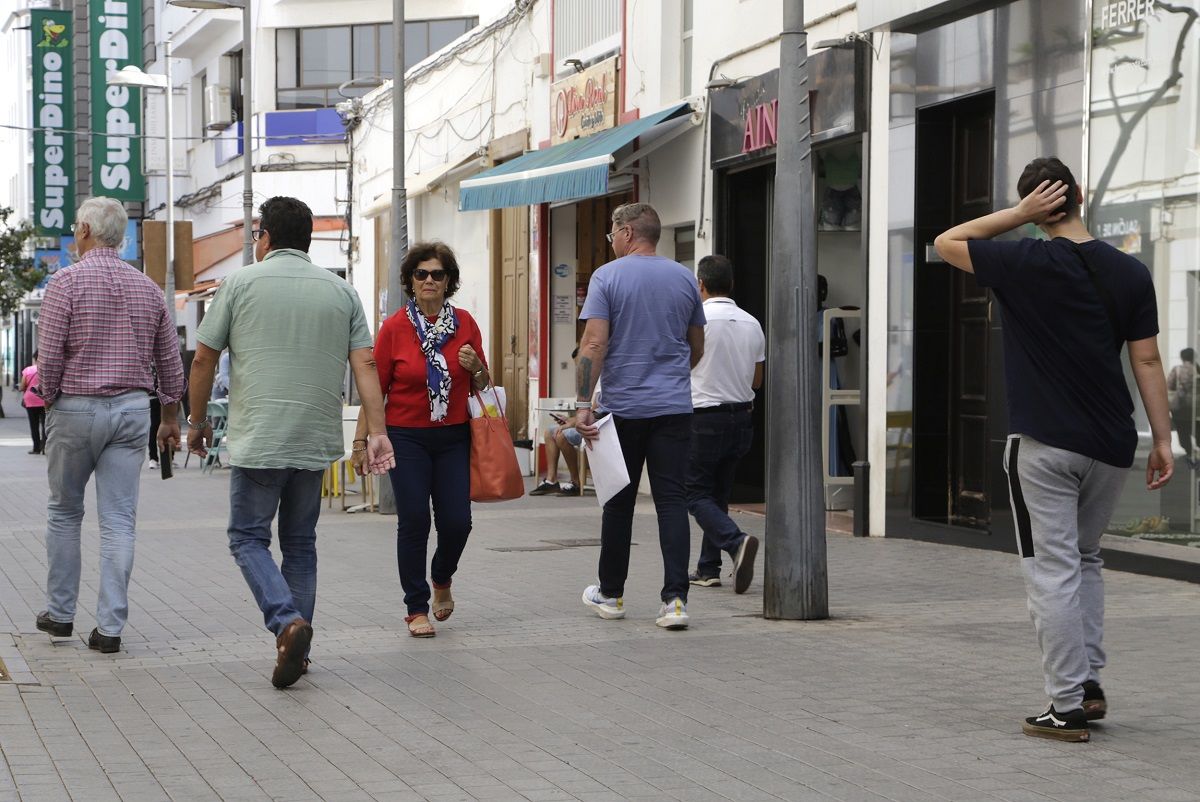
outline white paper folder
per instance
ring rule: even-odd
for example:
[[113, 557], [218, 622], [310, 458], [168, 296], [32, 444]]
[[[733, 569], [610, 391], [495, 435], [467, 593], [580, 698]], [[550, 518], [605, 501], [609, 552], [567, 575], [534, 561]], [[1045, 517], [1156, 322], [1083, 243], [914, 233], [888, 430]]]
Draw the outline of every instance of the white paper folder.
[[598, 439], [591, 442], [588, 454], [588, 463], [596, 493], [597, 500], [601, 506], [627, 486], [630, 480], [615, 426], [611, 414], [597, 420]]

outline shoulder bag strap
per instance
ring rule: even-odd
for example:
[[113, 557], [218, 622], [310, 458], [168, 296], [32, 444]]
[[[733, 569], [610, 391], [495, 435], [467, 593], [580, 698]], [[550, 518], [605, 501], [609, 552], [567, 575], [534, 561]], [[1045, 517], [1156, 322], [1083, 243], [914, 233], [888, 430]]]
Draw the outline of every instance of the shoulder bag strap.
[[1119, 353], [1124, 345], [1124, 339], [1119, 321], [1120, 320], [1115, 299], [1108, 287], [1101, 281], [1095, 268], [1091, 261], [1075, 241], [1062, 237], [1081, 260], [1092, 284], [1096, 290], [1109, 319], [1110, 325], [1113, 331], [1116, 349]]

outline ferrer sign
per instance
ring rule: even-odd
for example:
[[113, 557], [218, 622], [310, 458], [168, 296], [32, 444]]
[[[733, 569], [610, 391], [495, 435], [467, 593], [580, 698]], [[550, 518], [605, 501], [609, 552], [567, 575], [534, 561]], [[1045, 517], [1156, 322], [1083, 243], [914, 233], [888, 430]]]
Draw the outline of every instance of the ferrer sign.
[[92, 129], [97, 133], [92, 146], [92, 191], [94, 195], [111, 197], [125, 201], [143, 201], [145, 197], [140, 155], [141, 113], [140, 89], [121, 86], [106, 86], [106, 75], [129, 65], [141, 66], [142, 37], [141, 0], [89, 0], [89, 18], [91, 53], [91, 99]]
[[31, 11], [33, 82], [34, 157], [34, 223], [39, 236], [69, 235], [74, 218], [74, 152], [75, 148], [71, 65], [72, 43], [71, 11], [38, 10]]
[[615, 126], [616, 122], [616, 88], [617, 60], [615, 57], [555, 83], [552, 87], [553, 117], [551, 143], [555, 144], [590, 135]]

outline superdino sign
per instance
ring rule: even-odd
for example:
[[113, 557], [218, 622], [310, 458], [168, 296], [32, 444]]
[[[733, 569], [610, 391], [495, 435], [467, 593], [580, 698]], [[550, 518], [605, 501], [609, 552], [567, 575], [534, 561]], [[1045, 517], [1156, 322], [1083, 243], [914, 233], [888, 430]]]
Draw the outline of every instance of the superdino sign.
[[91, 105], [92, 127], [97, 133], [92, 146], [92, 193], [98, 196], [106, 196], [125, 201], [144, 201], [145, 185], [141, 167], [141, 144], [142, 124], [140, 89], [123, 86], [107, 86], [106, 76], [129, 65], [142, 66], [142, 0], [88, 0], [91, 52]]
[[34, 164], [34, 225], [41, 236], [69, 235], [74, 218], [74, 155], [75, 149], [72, 80], [71, 68], [72, 40], [71, 12], [37, 9], [31, 11], [33, 86]]

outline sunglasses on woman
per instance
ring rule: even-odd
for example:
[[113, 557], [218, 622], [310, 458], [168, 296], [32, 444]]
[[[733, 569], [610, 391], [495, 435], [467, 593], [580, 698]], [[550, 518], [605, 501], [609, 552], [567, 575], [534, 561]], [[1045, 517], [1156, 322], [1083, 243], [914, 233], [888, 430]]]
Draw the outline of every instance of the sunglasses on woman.
[[418, 281], [423, 281], [428, 278], [432, 277], [435, 282], [440, 282], [446, 279], [447, 270], [441, 269], [427, 270], [422, 268], [414, 269], [413, 277]]

